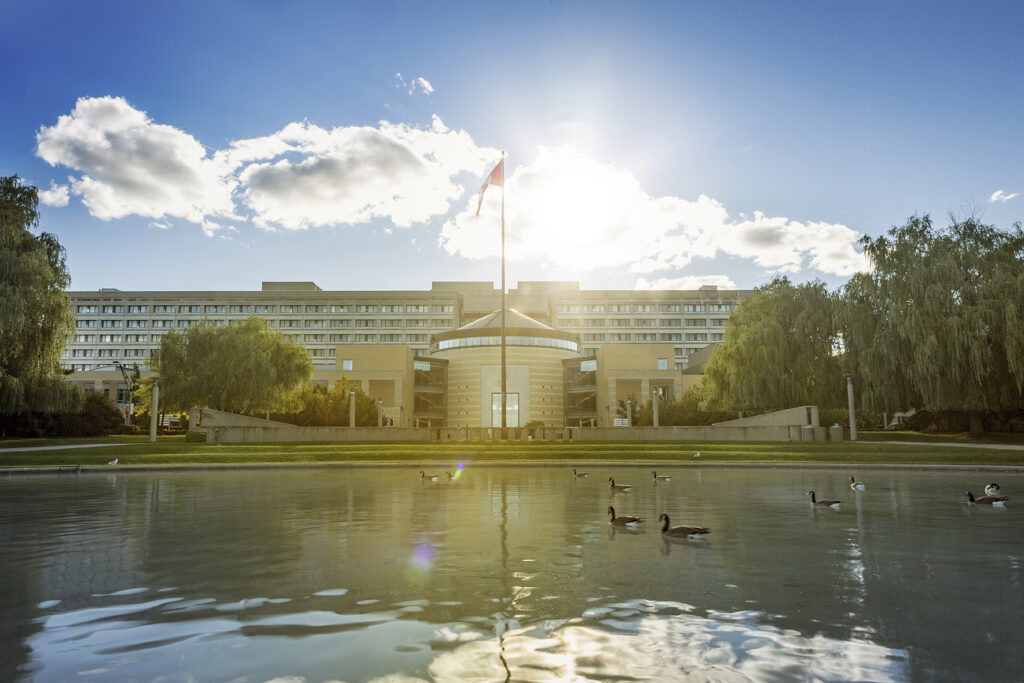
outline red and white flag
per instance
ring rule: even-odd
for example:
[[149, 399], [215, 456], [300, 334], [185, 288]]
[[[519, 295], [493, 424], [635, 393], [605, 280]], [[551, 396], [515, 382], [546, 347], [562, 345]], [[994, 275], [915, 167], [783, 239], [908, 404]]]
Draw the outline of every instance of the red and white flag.
[[483, 197], [486, 190], [489, 185], [503, 186], [503, 158], [494, 168], [482, 185], [479, 195], [478, 208], [475, 216], [479, 216], [480, 210], [482, 206]]

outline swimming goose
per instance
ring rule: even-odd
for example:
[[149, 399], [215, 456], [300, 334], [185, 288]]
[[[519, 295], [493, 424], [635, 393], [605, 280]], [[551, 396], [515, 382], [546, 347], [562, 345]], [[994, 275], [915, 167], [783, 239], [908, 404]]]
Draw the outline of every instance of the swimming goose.
[[662, 535], [667, 537], [682, 538], [690, 537], [695, 538], [710, 533], [710, 529], [704, 527], [684, 525], [670, 527], [670, 522], [668, 514], [662, 513], [658, 519], [663, 522], [661, 530]]
[[842, 501], [836, 500], [817, 500], [816, 497], [815, 492], [812, 490], [805, 494], [811, 497], [812, 505], [825, 506], [834, 508], [838, 509], [838, 508]]
[[446, 471], [446, 474], [449, 481], [454, 480], [455, 476], [450, 471]]
[[667, 475], [656, 475], [656, 471], [652, 471], [652, 476], [655, 481], [661, 481], [666, 482], [671, 481], [671, 476]]
[[1000, 488], [998, 483], [992, 482], [985, 486], [985, 494], [990, 496], [994, 496], [998, 495]]
[[988, 495], [980, 497], [976, 499], [969, 490], [963, 493], [968, 496], [970, 503], [995, 505], [998, 506], [1003, 506], [1005, 502], [1010, 499], [1006, 496], [990, 496]]
[[589, 476], [587, 472], [578, 472], [574, 467], [573, 469], [573, 474], [575, 478], [586, 478]]
[[631, 491], [631, 485], [616, 485], [614, 479], [610, 477], [608, 480], [610, 483], [609, 489], [613, 491]]
[[863, 482], [857, 481], [855, 479], [852, 475], [850, 478], [851, 483], [850, 488], [854, 490], [861, 491], [865, 490], [865, 486]]
[[613, 506], [608, 506], [608, 512], [610, 515], [610, 524], [621, 526], [633, 526], [646, 520], [635, 516], [626, 516], [626, 515], [617, 517]]
[[439, 480], [439, 475], [434, 474], [430, 475], [425, 475], [423, 471], [420, 471], [421, 478], [421, 482], [424, 481], [430, 481], [435, 482]]

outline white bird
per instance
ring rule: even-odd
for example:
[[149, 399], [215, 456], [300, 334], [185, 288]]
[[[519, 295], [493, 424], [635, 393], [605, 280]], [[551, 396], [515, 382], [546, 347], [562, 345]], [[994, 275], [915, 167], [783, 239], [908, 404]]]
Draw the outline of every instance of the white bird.
[[108, 465], [114, 465], [118, 464], [118, 458], [116, 458], [113, 460], [108, 462]]
[[684, 525], [670, 527], [670, 521], [667, 514], [663, 513], [658, 518], [663, 521], [661, 532], [663, 536], [675, 538], [696, 538], [710, 533], [710, 529], [704, 527]]
[[655, 481], [659, 481], [666, 482], [671, 481], [671, 476], [667, 475], [656, 475], [656, 471], [652, 471], [652, 476]]
[[631, 485], [626, 484], [620, 485], [616, 485], [614, 478], [609, 478], [608, 480], [610, 483], [609, 489], [613, 491], [631, 491]]
[[838, 509], [842, 501], [829, 499], [817, 500], [816, 497], [815, 492], [812, 490], [805, 494], [811, 497], [812, 506], [824, 506]]
[[634, 526], [639, 523], [645, 521], [645, 519], [634, 516], [621, 516], [617, 517], [613, 506], [608, 506], [608, 512], [610, 515], [610, 524], [622, 526]]
[[701, 454], [698, 450], [693, 457], [696, 458], [700, 458], [701, 456]]
[[985, 491], [986, 495], [993, 496], [998, 495], [1000, 488], [997, 482], [991, 482], [985, 486]]
[[430, 475], [425, 475], [423, 471], [420, 471], [421, 478], [421, 482], [424, 481], [430, 481], [435, 482], [439, 480], [439, 475], [434, 474]]
[[850, 488], [854, 490], [861, 491], [865, 490], [865, 486], [863, 482], [857, 481], [855, 479], [852, 475], [850, 478], [851, 483]]

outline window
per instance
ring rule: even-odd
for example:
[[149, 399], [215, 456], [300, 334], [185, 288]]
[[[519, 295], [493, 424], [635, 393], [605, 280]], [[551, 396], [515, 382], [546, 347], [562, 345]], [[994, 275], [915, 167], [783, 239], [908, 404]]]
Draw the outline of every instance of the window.
[[135, 349], [125, 349], [124, 357], [135, 358], [144, 358], [146, 355], [146, 349], [133, 348]]
[[354, 341], [358, 343], [377, 343], [377, 334], [355, 334], [354, 337]]
[[703, 304], [685, 304], [684, 307], [684, 312], [704, 312], [705, 309]]
[[668, 370], [668, 358], [657, 358], [657, 370]]
[[603, 328], [605, 325], [605, 320], [600, 318], [596, 319], [585, 319], [584, 324], [585, 327], [598, 327]]
[[186, 313], [197, 314], [201, 312], [201, 306], [197, 305], [180, 305], [179, 308], [179, 313]]
[[681, 308], [680, 304], [660, 304], [658, 308], [659, 312], [666, 313], [676, 313], [681, 312]]
[[226, 313], [227, 309], [226, 305], [207, 305], [203, 308], [205, 313]]
[[614, 333], [609, 335], [609, 340], [615, 342], [628, 342], [632, 340], [632, 335], [628, 333]]
[[608, 311], [614, 313], [626, 313], [630, 312], [630, 304], [610, 304], [608, 307]]
[[174, 306], [170, 305], [153, 305], [153, 313], [174, 313]]
[[99, 313], [99, 308], [95, 305], [79, 305], [77, 308], [77, 313], [83, 313], [87, 314], [94, 313]]
[[323, 319], [316, 319], [312, 320], [306, 320], [304, 326], [307, 328], [325, 328], [327, 325], [327, 321]]
[[655, 319], [634, 319], [634, 326], [640, 328], [647, 328], [656, 327], [657, 323]]
[[305, 313], [326, 313], [328, 309], [326, 305], [305, 305]]
[[120, 357], [120, 349], [100, 349], [98, 353], [98, 357], [105, 358], [103, 357], [112, 358]]
[[686, 333], [684, 339], [686, 341], [708, 341], [708, 337], [707, 333]]
[[394, 343], [402, 341], [402, 334], [383, 334], [379, 336], [382, 343]]
[[702, 327], [706, 326], [707, 322], [706, 318], [688, 318], [684, 320], [687, 327]]
[[580, 320], [576, 319], [561, 319], [559, 322], [559, 326], [564, 327], [580, 327]]
[[95, 341], [95, 335], [80, 334], [75, 336], [75, 343], [91, 343]]
[[431, 306], [431, 313], [452, 313], [454, 308], [452, 304], [439, 305], [436, 304]]
[[606, 335], [598, 333], [583, 333], [583, 341], [590, 342], [597, 342], [604, 341]]
[[278, 327], [283, 328], [296, 328], [301, 327], [302, 321], [298, 320], [278, 320]]
[[230, 305], [230, 312], [235, 314], [246, 313], [251, 313], [253, 308], [251, 305]]
[[580, 372], [586, 372], [597, 371], [597, 363], [596, 359], [592, 360], [587, 360], [581, 361], [580, 366]]
[[414, 305], [406, 305], [406, 312], [413, 313], [428, 313], [429, 309], [428, 305], [422, 304], [418, 304]]
[[406, 328], [424, 328], [428, 327], [428, 320], [424, 319], [406, 319]]
[[148, 313], [149, 305], [130, 305], [128, 308], [128, 313], [133, 314]]
[[653, 313], [655, 308], [653, 304], [634, 304], [634, 312], [641, 313]]
[[376, 327], [377, 321], [372, 319], [356, 319], [355, 322], [355, 328], [371, 328]]
[[169, 328], [174, 327], [174, 320], [153, 320], [152, 322], [154, 328]]
[[275, 305], [255, 305], [255, 313], [274, 313], [276, 308]]
[[682, 341], [682, 333], [661, 333], [659, 336], [659, 340], [663, 342], [675, 342]]
[[453, 327], [453, 321], [450, 319], [432, 319], [431, 322], [432, 327], [439, 328], [448, 328]]
[[327, 341], [327, 334], [306, 334], [303, 340], [307, 343], [315, 342], [318, 343], [322, 343]]
[[381, 305], [380, 310], [381, 313], [402, 313], [402, 305]]
[[[505, 393], [505, 423], [507, 427], [519, 427], [519, 393]], [[492, 393], [492, 427], [501, 427], [502, 423], [501, 408], [501, 392]]]
[[356, 305], [356, 313], [375, 313], [377, 310], [377, 305]]
[[101, 321], [101, 328], [122, 328], [124, 325], [124, 321], [120, 320], [105, 320]]
[[97, 328], [97, 320], [80, 320], [76, 322], [78, 328]]
[[330, 342], [335, 343], [346, 343], [350, 342], [351, 335], [347, 334], [330, 334]]
[[610, 322], [612, 327], [631, 327], [631, 320], [627, 318], [628, 319], [611, 319]]
[[114, 335], [107, 334], [103, 335], [100, 335], [100, 343], [120, 343], [122, 339], [122, 335]]
[[178, 320], [178, 328], [188, 328], [196, 325], [198, 321], [190, 320]]
[[709, 336], [709, 340], [712, 341], [722, 341], [723, 339], [723, 334], [721, 333], [711, 333]]
[[92, 350], [88, 349], [73, 349], [72, 352], [72, 357], [92, 357]]
[[709, 325], [712, 327], [724, 327], [727, 319], [721, 319], [713, 318], [709, 320]]
[[380, 322], [380, 327], [385, 328], [401, 328], [403, 321], [400, 319], [382, 319]]
[[641, 342], [652, 342], [657, 341], [657, 335], [654, 333], [639, 333], [635, 335], [636, 341]]
[[127, 320], [127, 328], [147, 328], [150, 322], [146, 320]]
[[351, 313], [353, 307], [350, 305], [330, 305], [330, 313]]
[[660, 327], [681, 327], [682, 322], [681, 319], [675, 318], [670, 318], [666, 319], [660, 319]]
[[106, 314], [124, 313], [124, 305], [105, 305], [102, 312]]
[[349, 359], [343, 359], [341, 362], [341, 371], [353, 371], [353, 360]]
[[685, 356], [684, 355], [684, 349], [677, 346], [674, 350], [674, 356], [679, 357]]
[[354, 322], [350, 319], [345, 319], [341, 320], [330, 320], [330, 327], [334, 328], [343, 327], [352, 327]]
[[408, 342], [428, 342], [428, 335], [424, 334], [407, 334], [406, 338]]

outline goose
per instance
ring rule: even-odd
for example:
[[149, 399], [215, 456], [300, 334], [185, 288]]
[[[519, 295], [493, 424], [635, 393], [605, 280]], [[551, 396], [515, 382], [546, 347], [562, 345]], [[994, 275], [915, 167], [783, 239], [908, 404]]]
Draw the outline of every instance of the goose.
[[610, 483], [609, 489], [613, 491], [631, 491], [631, 485], [619, 485], [615, 484], [615, 480], [610, 477], [608, 480]]
[[857, 481], [855, 479], [852, 475], [850, 478], [851, 483], [850, 488], [854, 490], [861, 491], [865, 490], [865, 486], [863, 482]]
[[449, 481], [454, 480], [455, 476], [450, 471], [446, 471], [446, 474]]
[[816, 497], [815, 492], [812, 490], [805, 494], [811, 497], [812, 505], [823, 506], [831, 507], [837, 509], [842, 502], [838, 500], [817, 500]]
[[663, 521], [661, 532], [663, 536], [673, 538], [696, 538], [710, 533], [710, 529], [704, 527], [684, 525], [670, 527], [670, 522], [669, 517], [666, 513], [662, 513], [659, 517], [659, 521]]
[[116, 458], [111, 461], [108, 462], [108, 465], [117, 465], [119, 460], [119, 458]]
[[610, 506], [608, 508], [608, 512], [610, 516], [609, 524], [620, 526], [633, 526], [646, 520], [638, 517], [625, 515], [616, 517], [614, 507]]
[[970, 503], [995, 505], [996, 506], [1003, 506], [1005, 502], [1010, 499], [1006, 496], [992, 496], [988, 495], [980, 497], [976, 499], [969, 490], [963, 493], [967, 495]]
[[576, 468], [573, 468], [573, 473], [574, 477], [579, 479], [586, 478], [589, 476], [588, 472], [577, 472]]
[[421, 482], [424, 481], [430, 481], [435, 482], [439, 480], [439, 476], [435, 474], [429, 475], [425, 475], [423, 471], [420, 471], [421, 478]]
[[698, 460], [701, 456], [701, 455], [700, 451], [698, 451], [694, 454], [693, 458], [698, 458]]
[[655, 481], [659, 481], [666, 482], [671, 481], [671, 476], [667, 475], [656, 475], [656, 471], [652, 471], [652, 476]]
[[997, 482], [991, 482], [985, 486], [985, 494], [989, 496], [994, 496], [998, 495], [1000, 488]]

